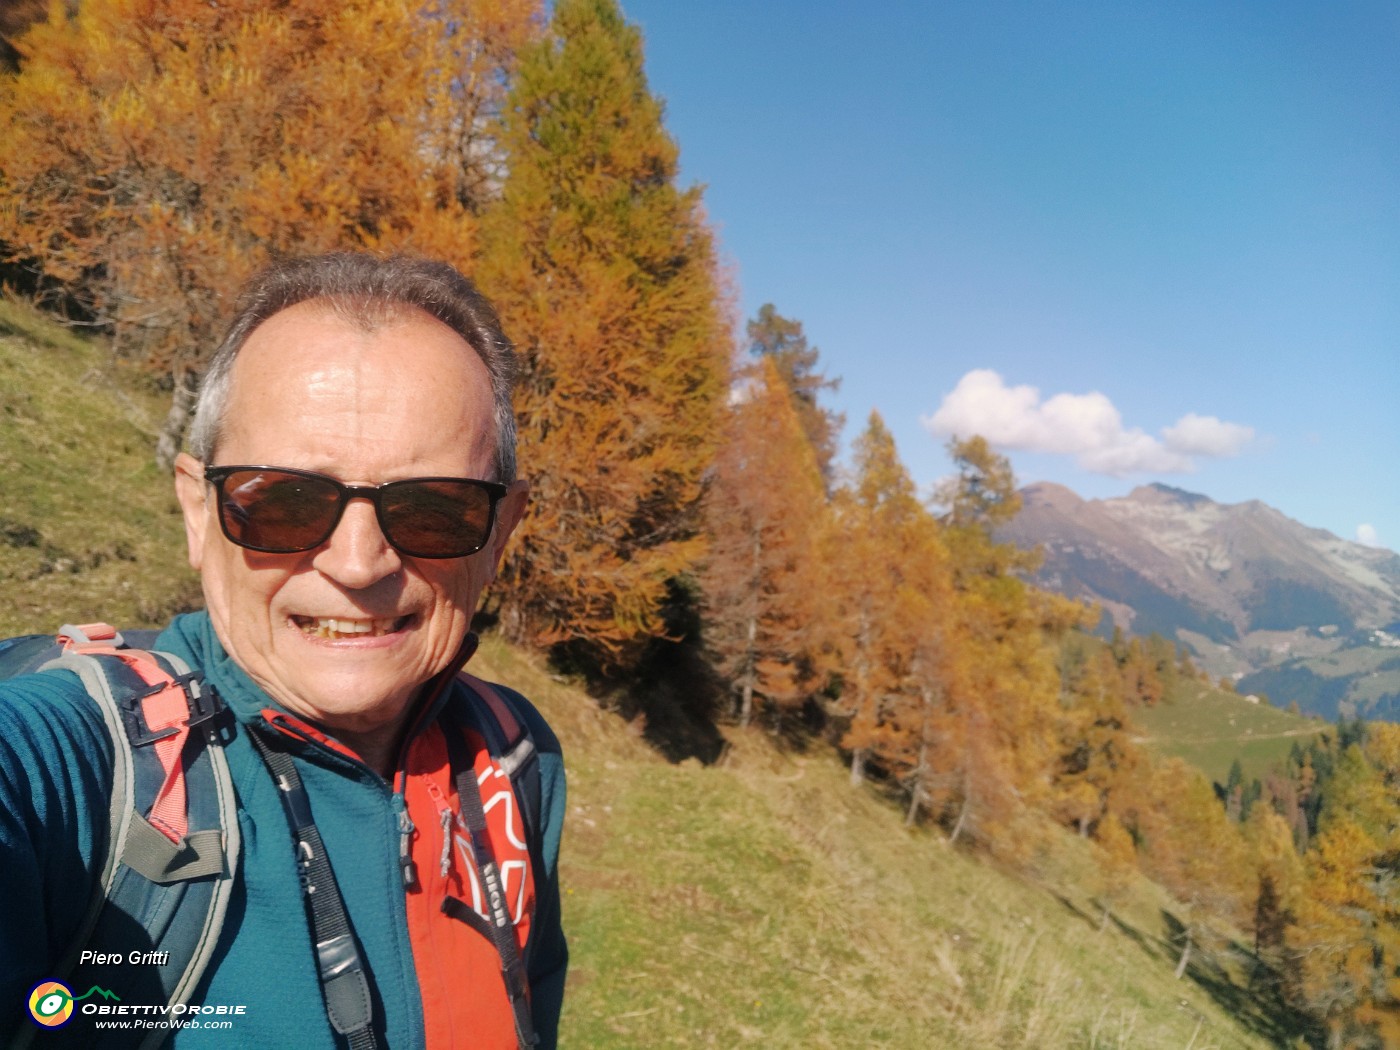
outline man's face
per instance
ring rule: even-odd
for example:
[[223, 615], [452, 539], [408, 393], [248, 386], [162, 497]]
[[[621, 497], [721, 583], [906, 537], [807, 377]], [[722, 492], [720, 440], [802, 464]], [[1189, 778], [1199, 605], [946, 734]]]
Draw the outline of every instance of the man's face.
[[[215, 501], [198, 462], [184, 455], [177, 466], [177, 487], [186, 519], [191, 564], [202, 573], [205, 599], [216, 632], [231, 656], [268, 694], [290, 711], [356, 738], [393, 737], [419, 687], [443, 668], [457, 652], [483, 586], [493, 577], [506, 539], [524, 509], [525, 485], [517, 482], [499, 507], [494, 534], [482, 550], [465, 558], [425, 559], [401, 555], [384, 538], [369, 500], [351, 500], [329, 541], [303, 554], [262, 554], [236, 546], [225, 537], [217, 522]], [[347, 484], [374, 485], [404, 478], [433, 476], [493, 479], [495, 450], [491, 390], [486, 367], [459, 335], [425, 313], [406, 309], [400, 318], [371, 332], [340, 319], [320, 303], [303, 303], [272, 316], [251, 334], [234, 363], [228, 405], [214, 463], [292, 467], [325, 473]], [[371, 623], [369, 634], [345, 629]]]

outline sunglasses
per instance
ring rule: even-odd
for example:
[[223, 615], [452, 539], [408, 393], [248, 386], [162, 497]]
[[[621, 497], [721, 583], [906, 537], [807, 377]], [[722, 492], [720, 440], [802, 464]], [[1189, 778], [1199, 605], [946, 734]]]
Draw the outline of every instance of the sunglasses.
[[234, 544], [258, 552], [280, 554], [306, 552], [328, 541], [352, 497], [371, 500], [381, 531], [389, 543], [402, 554], [422, 558], [456, 558], [476, 553], [485, 545], [493, 529], [497, 504], [508, 491], [504, 484], [474, 479], [433, 477], [398, 480], [375, 486], [348, 485], [317, 472], [266, 466], [231, 465], [206, 467], [203, 475], [216, 491], [219, 522], [226, 537]]

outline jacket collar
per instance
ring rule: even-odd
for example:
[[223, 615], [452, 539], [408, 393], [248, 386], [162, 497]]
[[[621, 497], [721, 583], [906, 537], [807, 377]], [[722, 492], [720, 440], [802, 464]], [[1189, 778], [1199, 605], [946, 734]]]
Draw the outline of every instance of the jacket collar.
[[[283, 723], [304, 728], [310, 731], [298, 734], [311, 740], [328, 735], [276, 702], [256, 684], [226, 651], [217, 636], [206, 610], [179, 615], [158, 637], [154, 648], [180, 656], [212, 685], [240, 723], [249, 724]], [[413, 739], [435, 720], [450, 692], [450, 688], [431, 689], [419, 701], [409, 716], [405, 741]], [[475, 635], [468, 634], [459, 656], [458, 665], [465, 664], [476, 648]], [[339, 751], [343, 748], [332, 740], [329, 745], [332, 750]]]

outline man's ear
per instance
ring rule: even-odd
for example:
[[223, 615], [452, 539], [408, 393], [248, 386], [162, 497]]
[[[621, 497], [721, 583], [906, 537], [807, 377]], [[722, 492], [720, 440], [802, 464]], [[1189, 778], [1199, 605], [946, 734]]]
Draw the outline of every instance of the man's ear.
[[209, 521], [208, 509], [206, 500], [207, 484], [204, 479], [202, 465], [193, 457], [186, 453], [180, 453], [175, 462], [175, 473], [174, 477], [176, 494], [182, 510], [187, 538], [189, 563], [197, 572], [201, 568], [205, 536]]
[[528, 504], [529, 484], [526, 479], [518, 479], [509, 485], [507, 493], [498, 504], [495, 527], [490, 543], [491, 575], [493, 579], [499, 567], [506, 544], [510, 536], [523, 517]]

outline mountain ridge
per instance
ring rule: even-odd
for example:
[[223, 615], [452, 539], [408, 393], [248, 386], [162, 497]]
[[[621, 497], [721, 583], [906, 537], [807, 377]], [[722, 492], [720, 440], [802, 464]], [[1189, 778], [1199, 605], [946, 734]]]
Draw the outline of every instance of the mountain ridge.
[[1139, 486], [1123, 497], [1086, 500], [1061, 484], [1038, 482], [1022, 488], [1023, 511], [998, 534], [1022, 547], [1040, 547], [1044, 560], [1035, 581], [1043, 587], [1100, 604], [1108, 621], [1128, 634], [1158, 633], [1187, 645], [1206, 669], [1325, 717], [1358, 714], [1392, 718], [1400, 711], [1400, 554], [1352, 542], [1296, 521], [1258, 499], [1224, 505], [1205, 495], [1158, 483]]

